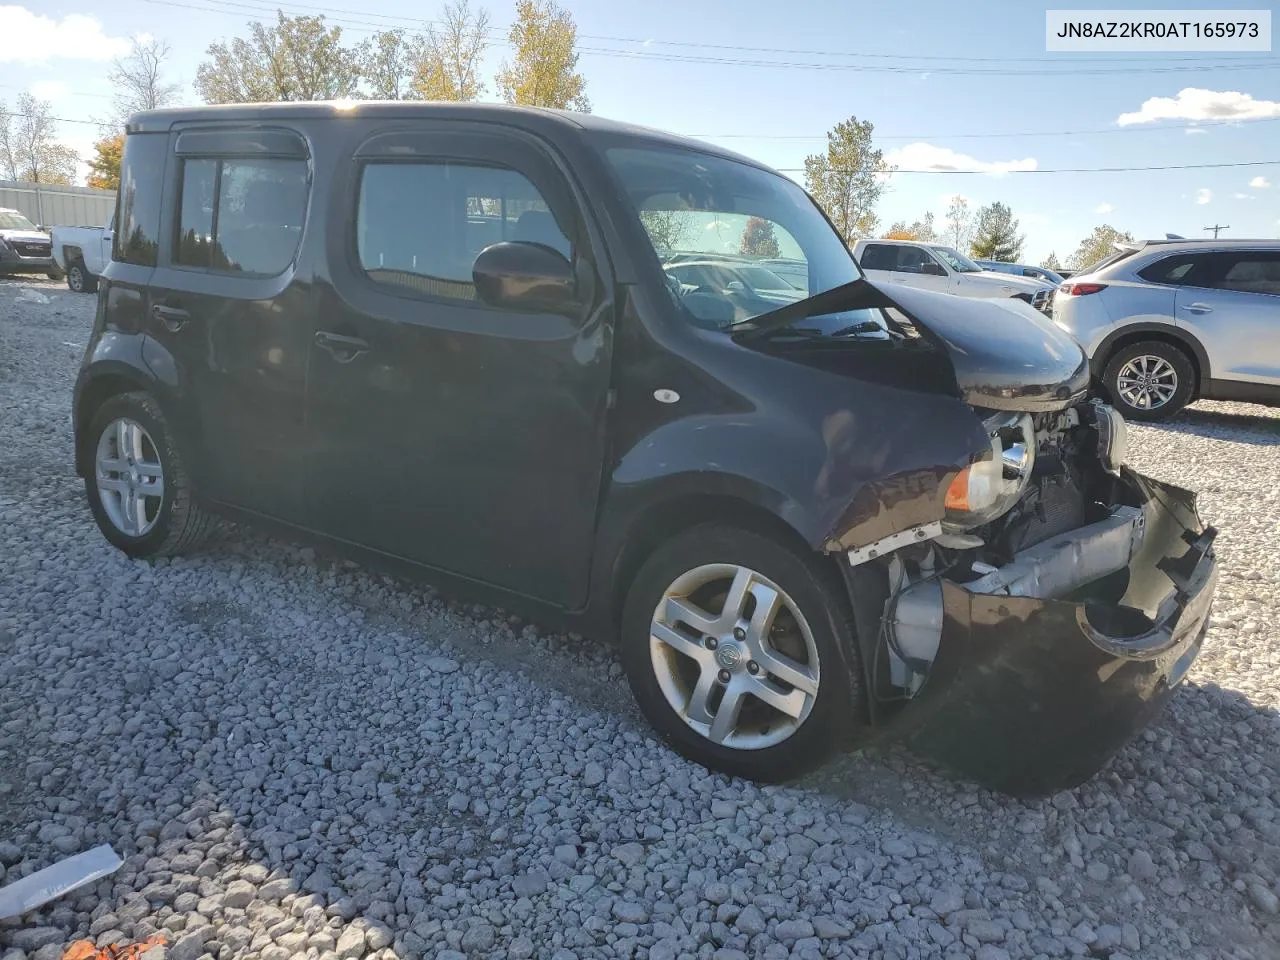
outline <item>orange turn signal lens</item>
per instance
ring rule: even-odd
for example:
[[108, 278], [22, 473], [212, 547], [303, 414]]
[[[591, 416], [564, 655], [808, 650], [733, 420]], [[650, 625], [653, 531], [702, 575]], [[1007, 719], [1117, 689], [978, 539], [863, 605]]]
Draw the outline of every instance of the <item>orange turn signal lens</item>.
[[970, 511], [969, 494], [970, 467], [966, 467], [958, 473], [949, 486], [945, 496], [945, 506], [946, 510]]

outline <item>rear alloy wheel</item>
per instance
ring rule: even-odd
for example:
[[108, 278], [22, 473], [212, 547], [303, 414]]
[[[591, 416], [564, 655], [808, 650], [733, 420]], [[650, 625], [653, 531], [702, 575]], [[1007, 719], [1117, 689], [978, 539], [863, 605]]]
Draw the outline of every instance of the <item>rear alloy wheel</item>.
[[102, 533], [112, 544], [134, 558], [182, 553], [206, 537], [212, 519], [194, 502], [186, 469], [173, 443], [169, 427], [155, 399], [148, 394], [139, 392], [112, 396], [94, 413], [84, 442], [93, 446], [87, 451], [89, 471], [85, 481], [90, 508]]
[[846, 661], [854, 648], [837, 582], [812, 558], [802, 558], [765, 537], [711, 524], [690, 531], [656, 551], [635, 579], [624, 617], [623, 661], [639, 705], [655, 728], [682, 754], [715, 770], [765, 781], [785, 780], [817, 765], [841, 744], [840, 731], [852, 732], [859, 715]]
[[1195, 372], [1190, 360], [1180, 349], [1165, 342], [1151, 341], [1126, 346], [1112, 358], [1104, 374], [1105, 385], [1114, 405], [1125, 418], [1157, 422], [1171, 416], [1193, 399]]
[[67, 285], [71, 291], [79, 293], [91, 293], [96, 290], [97, 282], [87, 271], [81, 263], [72, 263], [68, 268], [66, 276]]

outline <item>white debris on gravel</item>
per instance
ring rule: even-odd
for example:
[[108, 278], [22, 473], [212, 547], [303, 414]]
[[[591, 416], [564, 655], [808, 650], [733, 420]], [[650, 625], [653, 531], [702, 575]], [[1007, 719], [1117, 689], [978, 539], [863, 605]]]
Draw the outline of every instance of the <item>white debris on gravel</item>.
[[12, 286], [0, 283], [0, 882], [23, 876], [68, 854], [109, 842], [127, 858], [120, 872], [22, 919], [0, 924], [0, 960], [46, 960], [74, 937], [125, 943], [163, 932], [169, 960], [524, 957], [585, 958], [979, 957], [1260, 958], [1280, 956], [1280, 721], [1280, 569], [1280, 411], [1202, 403], [1168, 426], [1132, 430], [1136, 466], [1202, 490], [1202, 512], [1221, 528], [1222, 583], [1205, 651], [1169, 711], [1089, 785], [1039, 802], [1018, 802], [943, 776], [898, 749], [850, 756], [796, 787], [762, 787], [708, 773], [665, 750], [634, 712], [614, 652], [374, 575], [352, 565], [236, 527], [195, 556], [152, 565], [126, 560], [95, 531], [73, 470], [68, 410], [78, 356], [61, 344], [87, 340], [95, 299], [47, 285], [48, 307], [17, 303]]

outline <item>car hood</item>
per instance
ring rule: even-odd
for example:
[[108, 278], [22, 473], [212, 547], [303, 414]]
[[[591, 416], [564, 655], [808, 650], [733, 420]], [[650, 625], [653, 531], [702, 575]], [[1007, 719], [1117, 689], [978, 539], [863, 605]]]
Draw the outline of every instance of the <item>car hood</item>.
[[1053, 285], [1045, 281], [992, 270], [984, 270], [978, 273], [971, 273], [964, 275], [982, 282], [1008, 285], [1027, 292], [1033, 292], [1043, 289], [1051, 289]]
[[1017, 298], [976, 299], [887, 284], [883, 286], [867, 282], [938, 339], [949, 354], [960, 389], [969, 403], [988, 408], [1029, 411], [1063, 409], [1088, 390], [1089, 368], [1085, 353], [1073, 337], [1058, 328], [1041, 313]]
[[0, 238], [22, 242], [45, 243], [50, 242], [50, 236], [45, 233], [35, 231], [8, 229], [0, 229]]
[[[1088, 361], [1078, 342], [1025, 302], [1014, 298], [968, 298], [887, 283], [882, 285], [863, 278], [757, 317], [741, 326], [737, 336], [748, 340], [805, 318], [870, 307], [896, 308], [935, 346], [946, 353], [962, 398], [975, 407], [1030, 412], [1059, 410], [1071, 405], [1086, 393], [1090, 382]], [[852, 351], [865, 347], [859, 340], [848, 341]]]

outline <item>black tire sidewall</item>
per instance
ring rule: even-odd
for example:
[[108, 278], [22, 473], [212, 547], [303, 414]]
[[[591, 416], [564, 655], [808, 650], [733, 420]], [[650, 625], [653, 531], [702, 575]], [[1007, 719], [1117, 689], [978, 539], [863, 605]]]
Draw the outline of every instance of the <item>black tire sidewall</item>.
[[[621, 658], [633, 693], [642, 712], [664, 741], [684, 756], [711, 769], [764, 782], [786, 781], [821, 764], [837, 749], [848, 744], [861, 720], [860, 680], [846, 599], [840, 594], [834, 570], [828, 577], [816, 562], [806, 560], [768, 537], [720, 525], [704, 525], [690, 530], [655, 551], [635, 577], [623, 611]], [[650, 655], [650, 627], [655, 608], [670, 584], [688, 570], [710, 563], [732, 563], [751, 568], [778, 584], [800, 608], [813, 634], [820, 662], [819, 692], [808, 717], [797, 731], [781, 743], [761, 750], [737, 750], [712, 743], [687, 725], [669, 704], [655, 676]]]
[[[138, 394], [124, 394], [109, 398], [94, 413], [86, 436], [88, 475], [84, 478], [89, 506], [99, 529], [110, 543], [131, 557], [146, 557], [156, 555], [168, 539], [172, 519], [174, 498], [178, 493], [175, 480], [179, 473], [175, 460], [177, 455], [173, 448], [167, 425], [149, 409], [150, 403], [143, 402]], [[155, 446], [163, 469], [165, 490], [156, 522], [146, 534], [140, 537], [132, 537], [119, 530], [106, 514], [96, 483], [96, 448], [103, 431], [109, 423], [123, 417], [134, 420], [146, 429]]]
[[[1146, 341], [1125, 346], [1111, 357], [1104, 372], [1104, 385], [1113, 406], [1127, 419], [1142, 421], [1160, 421], [1172, 416], [1193, 400], [1196, 383], [1195, 369], [1190, 358], [1180, 348], [1161, 341]], [[1173, 367], [1178, 377], [1178, 385], [1174, 395], [1168, 403], [1154, 410], [1141, 410], [1130, 405], [1121, 397], [1117, 388], [1118, 374], [1122, 367], [1135, 357], [1143, 355], [1156, 356], [1168, 361]]]
[[[67, 279], [68, 287], [74, 292], [85, 292], [85, 274], [83, 268], [78, 264], [72, 264], [67, 271]], [[76, 286], [72, 281], [75, 276], [80, 277], [80, 285]]]

